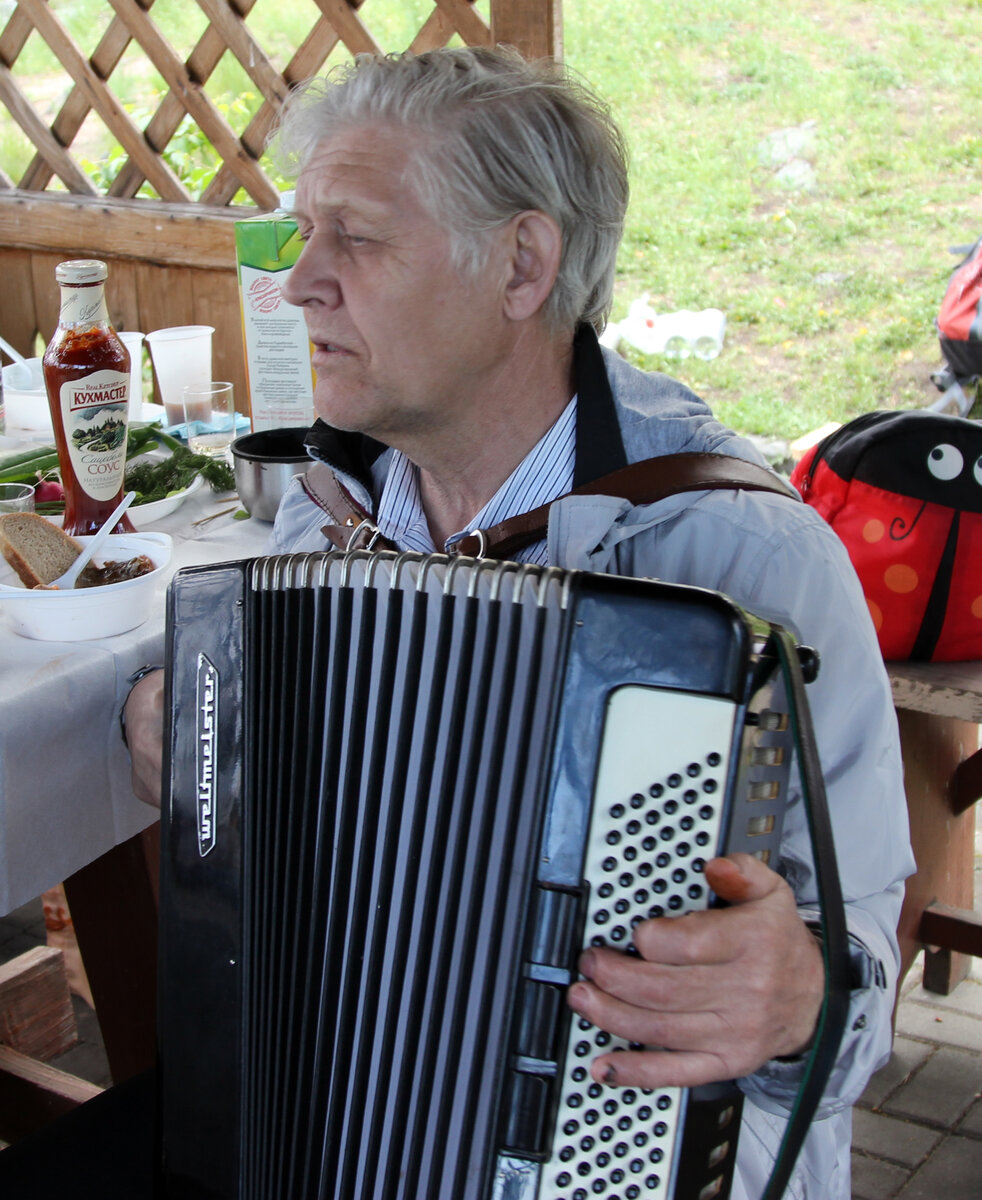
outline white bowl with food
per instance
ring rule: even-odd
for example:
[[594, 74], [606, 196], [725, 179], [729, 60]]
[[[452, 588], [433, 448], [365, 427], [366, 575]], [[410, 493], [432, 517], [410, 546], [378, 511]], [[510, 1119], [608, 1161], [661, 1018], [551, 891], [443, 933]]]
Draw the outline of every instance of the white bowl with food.
[[[146, 556], [139, 568], [150, 567], [145, 572], [119, 581], [63, 590], [32, 589], [22, 583], [13, 569], [0, 559], [0, 609], [17, 634], [38, 640], [71, 642], [115, 636], [142, 625], [151, 614], [158, 583], [172, 556], [172, 539], [162, 532], [110, 534], [103, 550], [97, 554], [98, 566], [114, 563], [123, 565], [118, 574], [126, 575], [131, 568], [125, 565]], [[74, 540], [83, 547], [91, 539], [80, 536]]]

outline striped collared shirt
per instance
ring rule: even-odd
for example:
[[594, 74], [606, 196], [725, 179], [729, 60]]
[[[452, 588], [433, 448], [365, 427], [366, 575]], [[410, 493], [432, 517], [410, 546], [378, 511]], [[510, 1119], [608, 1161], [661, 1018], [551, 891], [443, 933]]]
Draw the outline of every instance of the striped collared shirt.
[[[464, 528], [447, 539], [445, 550], [472, 530], [489, 527], [511, 517], [531, 510], [568, 492], [573, 487], [576, 425], [576, 399], [575, 395], [555, 423], [516, 468], [491, 499]], [[382, 534], [401, 548], [422, 553], [433, 553], [435, 549], [421, 504], [418, 468], [399, 451], [395, 451], [379, 502], [376, 523]], [[515, 554], [516, 560], [546, 565], [546, 543], [544, 538]]]

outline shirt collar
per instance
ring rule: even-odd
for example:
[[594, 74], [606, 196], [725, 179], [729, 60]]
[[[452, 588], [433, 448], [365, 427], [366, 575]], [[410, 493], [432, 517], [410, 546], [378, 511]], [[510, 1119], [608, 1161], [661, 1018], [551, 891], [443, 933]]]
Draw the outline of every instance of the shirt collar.
[[[557, 420], [519, 464], [490, 500], [472, 519], [465, 528], [458, 531], [447, 540], [444, 550], [449, 550], [455, 542], [474, 529], [485, 528], [554, 500], [572, 489], [576, 446], [576, 416], [577, 400], [575, 395]], [[404, 549], [431, 554], [435, 550], [420, 501], [418, 468], [397, 449], [393, 456], [378, 504], [376, 523], [383, 536]], [[545, 544], [541, 541], [520, 555], [524, 560], [545, 563]]]

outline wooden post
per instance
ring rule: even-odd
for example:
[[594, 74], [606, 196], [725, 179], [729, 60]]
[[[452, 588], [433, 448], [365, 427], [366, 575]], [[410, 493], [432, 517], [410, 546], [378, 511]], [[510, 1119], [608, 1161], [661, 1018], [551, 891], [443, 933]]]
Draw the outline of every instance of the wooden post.
[[[928, 907], [936, 902], [970, 911], [973, 906], [974, 807], [957, 816], [951, 812], [947, 783], [955, 769], [978, 746], [978, 726], [927, 713], [898, 710], [912, 846], [917, 864], [916, 874], [907, 880], [906, 895], [898, 931], [902, 958], [901, 980], [925, 942], [920, 920]], [[930, 991], [948, 994], [968, 972], [969, 959], [947, 947], [926, 950], [924, 985]]]
[[114, 848], [64, 881], [80, 951], [88, 976], [108, 1060], [115, 1084], [151, 1068], [155, 1061], [156, 967], [159, 823]]
[[492, 0], [490, 18], [492, 44], [506, 44], [514, 46], [527, 58], [553, 57], [560, 61], [563, 55], [562, 32], [562, 0]]

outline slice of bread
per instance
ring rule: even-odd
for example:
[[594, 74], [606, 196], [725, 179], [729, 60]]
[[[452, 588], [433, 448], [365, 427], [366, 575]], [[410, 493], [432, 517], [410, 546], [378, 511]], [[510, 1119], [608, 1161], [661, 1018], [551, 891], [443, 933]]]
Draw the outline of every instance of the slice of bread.
[[76, 559], [82, 549], [81, 544], [40, 515], [33, 513], [8, 513], [0, 516], [0, 551], [28, 589], [44, 586], [64, 573]]

